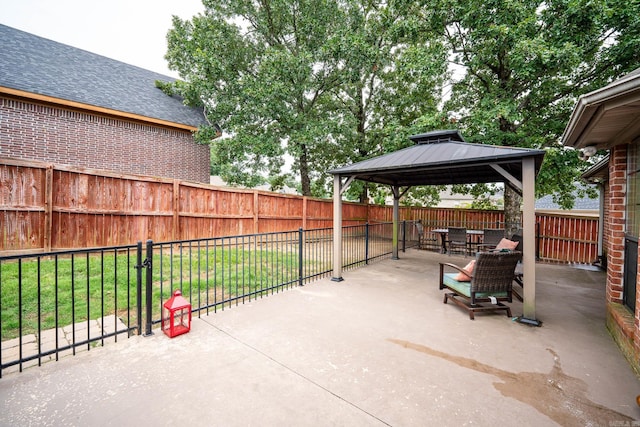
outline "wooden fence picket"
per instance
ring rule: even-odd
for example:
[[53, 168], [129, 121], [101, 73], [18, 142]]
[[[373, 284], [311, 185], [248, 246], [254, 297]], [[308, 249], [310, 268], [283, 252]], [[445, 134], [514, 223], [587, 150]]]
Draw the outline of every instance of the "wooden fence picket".
[[[0, 255], [91, 247], [125, 245], [141, 240], [167, 241], [275, 232], [332, 227], [332, 200], [281, 194], [255, 190], [229, 188], [172, 179], [119, 174], [112, 172], [50, 164], [42, 162], [0, 158]], [[536, 221], [539, 226], [538, 255], [543, 259], [566, 262], [589, 263], [597, 259], [598, 216], [536, 213]], [[504, 211], [440, 208], [400, 207], [401, 220], [419, 220], [429, 229], [451, 225], [482, 229], [504, 226]], [[343, 225], [348, 226], [392, 221], [392, 207], [346, 202], [343, 206]]]

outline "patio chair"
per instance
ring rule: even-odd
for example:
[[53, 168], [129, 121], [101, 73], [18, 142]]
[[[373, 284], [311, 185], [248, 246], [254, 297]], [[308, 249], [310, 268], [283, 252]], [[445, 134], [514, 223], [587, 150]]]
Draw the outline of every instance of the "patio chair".
[[[444, 301], [445, 305], [450, 300], [459, 306], [468, 310], [470, 319], [474, 320], [475, 312], [485, 311], [504, 310], [507, 316], [512, 317], [510, 308], [501, 302], [512, 302], [512, 285], [516, 265], [522, 254], [516, 251], [508, 252], [477, 252], [475, 260], [475, 264], [470, 272], [458, 266], [448, 263], [440, 263], [440, 272], [439, 289], [446, 289], [451, 292], [445, 293]], [[457, 270], [457, 273], [444, 273], [447, 268], [451, 270]], [[487, 306], [479, 303], [489, 303]]]
[[515, 250], [518, 251], [522, 251], [522, 243], [523, 239], [522, 230], [518, 230], [517, 232], [513, 234], [510, 240], [518, 242], [518, 245]]
[[[513, 234], [510, 240], [511, 242], [515, 242], [518, 244], [509, 250], [517, 251], [522, 253], [522, 230], [517, 230], [515, 234]], [[514, 277], [514, 281], [523, 289], [523, 274], [521, 258], [516, 266]], [[512, 290], [513, 297], [517, 299], [522, 302], [523, 301], [522, 292], [515, 289]], [[488, 250], [498, 250], [499, 245], [496, 247]]]
[[502, 229], [484, 229], [482, 243], [478, 243], [478, 251], [489, 250], [494, 249], [505, 235], [504, 230]]
[[[522, 302], [523, 300], [522, 296], [523, 290], [524, 285], [523, 278], [523, 273], [522, 269], [521, 262], [519, 262], [516, 269], [514, 280], [522, 289], [519, 293], [517, 290], [512, 291], [515, 298]], [[519, 242], [515, 250], [522, 252], [522, 242], [523, 238], [522, 234], [522, 230], [518, 230], [511, 238], [512, 242], [513, 241]]]
[[467, 232], [466, 228], [456, 227], [448, 227], [448, 234], [447, 241], [448, 251], [450, 256], [454, 250], [460, 251], [461, 248], [463, 253], [466, 256], [469, 252], [469, 244], [467, 238]]
[[438, 242], [436, 238], [430, 234], [428, 237], [427, 234], [422, 223], [419, 221], [415, 223], [416, 228], [416, 232], [418, 237], [418, 249], [438, 249]]

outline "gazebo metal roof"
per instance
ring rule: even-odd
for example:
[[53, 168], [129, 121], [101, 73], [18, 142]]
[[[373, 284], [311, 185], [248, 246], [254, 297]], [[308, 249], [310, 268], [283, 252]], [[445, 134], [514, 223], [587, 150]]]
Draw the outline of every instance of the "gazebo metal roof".
[[504, 175], [495, 167], [496, 165], [518, 180], [522, 179], [522, 158], [534, 157], [536, 174], [540, 168], [545, 152], [540, 150], [469, 143], [465, 141], [457, 130], [431, 132], [412, 136], [415, 145], [387, 154], [329, 171], [329, 173], [346, 177], [353, 176], [360, 180], [384, 184], [402, 186], [461, 184], [501, 182], [505, 180]]

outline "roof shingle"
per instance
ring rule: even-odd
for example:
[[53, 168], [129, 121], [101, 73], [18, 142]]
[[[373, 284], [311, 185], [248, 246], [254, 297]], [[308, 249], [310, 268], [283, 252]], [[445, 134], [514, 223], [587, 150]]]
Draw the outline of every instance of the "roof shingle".
[[0, 24], [0, 85], [8, 88], [118, 111], [189, 126], [197, 127], [206, 123], [201, 109], [186, 107], [180, 98], [168, 96], [154, 85], [156, 80], [171, 82], [174, 78], [147, 70], [25, 32]]

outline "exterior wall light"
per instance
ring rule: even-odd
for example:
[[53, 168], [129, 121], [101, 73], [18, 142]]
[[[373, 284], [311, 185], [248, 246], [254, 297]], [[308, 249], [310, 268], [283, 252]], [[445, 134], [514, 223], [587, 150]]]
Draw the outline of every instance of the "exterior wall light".
[[597, 150], [598, 149], [594, 146], [588, 146], [583, 149], [583, 152], [586, 157], [591, 157], [596, 154]]
[[586, 160], [596, 154], [597, 150], [596, 146], [590, 145], [592, 146], [586, 146], [585, 148], [581, 149], [579, 154], [579, 158], [583, 160]]

